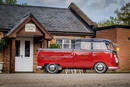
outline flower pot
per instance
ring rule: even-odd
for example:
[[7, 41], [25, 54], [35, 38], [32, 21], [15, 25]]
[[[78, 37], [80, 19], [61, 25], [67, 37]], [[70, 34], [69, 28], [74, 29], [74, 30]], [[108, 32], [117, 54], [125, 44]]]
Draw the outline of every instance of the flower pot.
[[0, 73], [2, 73], [3, 67], [3, 62], [0, 62]]

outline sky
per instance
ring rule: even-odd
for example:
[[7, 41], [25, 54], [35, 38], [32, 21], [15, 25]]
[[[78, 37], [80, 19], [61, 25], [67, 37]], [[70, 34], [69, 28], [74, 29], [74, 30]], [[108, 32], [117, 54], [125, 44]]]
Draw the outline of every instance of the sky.
[[27, 3], [29, 5], [39, 6], [50, 7], [66, 8], [68, 8], [68, 7], [72, 1], [73, 2], [89, 17], [92, 21], [98, 22], [102, 22], [110, 18], [110, 16], [116, 17], [115, 16], [117, 15], [113, 12], [118, 9], [119, 9], [124, 5], [129, 2], [130, 2], [130, 0], [18, 0], [18, 3]]

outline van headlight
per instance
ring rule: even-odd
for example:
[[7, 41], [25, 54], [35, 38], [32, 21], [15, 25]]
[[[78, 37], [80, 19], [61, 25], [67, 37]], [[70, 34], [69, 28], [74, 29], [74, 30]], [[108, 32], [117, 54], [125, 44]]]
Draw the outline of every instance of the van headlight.
[[116, 55], [114, 55], [116, 63], [120, 62], [119, 61], [119, 60]]

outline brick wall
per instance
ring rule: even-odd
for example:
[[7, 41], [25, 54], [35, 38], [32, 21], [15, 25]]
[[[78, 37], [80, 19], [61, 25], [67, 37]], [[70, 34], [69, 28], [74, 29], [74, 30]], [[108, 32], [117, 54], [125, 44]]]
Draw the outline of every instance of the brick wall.
[[[3, 60], [3, 50], [0, 50], [0, 62], [4, 61]], [[3, 32], [0, 32], [0, 39], [3, 38]]]
[[[8, 47], [6, 49], [2, 50], [0, 50], [0, 62], [4, 62], [3, 69], [4, 72], [10, 72], [10, 46], [8, 42]], [[0, 39], [4, 37], [5, 33], [4, 32], [0, 32]]]
[[10, 44], [8, 44], [8, 46], [4, 51], [3, 56], [4, 54], [3, 58], [4, 66], [3, 67], [3, 71], [7, 73], [11, 72], [10, 71]]
[[108, 39], [115, 43], [117, 42], [117, 38], [116, 40], [117, 36], [116, 29], [108, 29], [106, 30], [101, 30], [96, 32], [96, 38]]
[[0, 32], [0, 39], [3, 38], [4, 34], [3, 32]]
[[117, 70], [117, 72], [130, 72], [130, 40], [128, 40], [128, 37], [130, 37], [130, 30], [129, 29], [119, 28], [114, 28], [112, 29], [100, 30], [96, 32], [96, 38], [99, 38], [108, 39], [117, 44], [117, 47], [119, 47], [118, 56], [119, 54], [120, 66], [120, 70]]
[[119, 53], [120, 61], [120, 66], [122, 71], [125, 72], [129, 71], [130, 73], [130, 40], [128, 40], [128, 37], [130, 37], [130, 30], [128, 29], [119, 28], [117, 31], [117, 42], [118, 46], [120, 49], [118, 53]]
[[41, 46], [42, 42], [40, 41], [38, 42], [34, 42], [34, 46], [33, 59], [33, 72], [44, 72], [42, 70], [38, 69], [37, 68], [37, 60], [38, 48], [42, 48], [42, 44]]

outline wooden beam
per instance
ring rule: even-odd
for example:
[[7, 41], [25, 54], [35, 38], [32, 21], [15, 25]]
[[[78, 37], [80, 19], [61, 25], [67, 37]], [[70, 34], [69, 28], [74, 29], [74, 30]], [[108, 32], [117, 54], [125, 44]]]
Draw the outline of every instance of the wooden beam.
[[16, 34], [19, 30], [20, 32], [20, 28], [21, 30], [25, 25], [27, 23], [32, 20], [31, 19], [29, 16], [25, 21], [18, 26], [16, 28], [8, 37], [11, 38], [16, 38]]
[[15, 39], [13, 37], [12, 42], [11, 56], [11, 72], [15, 72]]
[[44, 38], [43, 44], [43, 48], [47, 48], [48, 46], [48, 41], [45, 39]]

